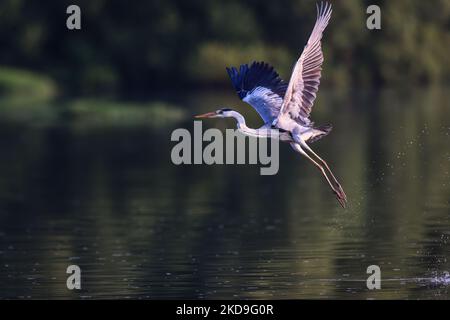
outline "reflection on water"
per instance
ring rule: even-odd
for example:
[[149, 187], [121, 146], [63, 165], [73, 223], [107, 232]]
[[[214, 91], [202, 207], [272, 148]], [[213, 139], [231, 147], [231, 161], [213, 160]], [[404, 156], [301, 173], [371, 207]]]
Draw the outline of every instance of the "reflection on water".
[[[341, 209], [317, 171], [285, 145], [281, 145], [280, 170], [277, 176], [260, 176], [258, 166], [173, 166], [170, 161], [170, 132], [177, 127], [192, 128], [192, 118], [158, 129], [149, 126], [78, 126], [68, 119], [63, 122], [40, 126], [35, 122], [1, 121], [0, 133], [0, 297], [5, 298], [360, 298], [415, 298], [436, 299], [449, 298], [450, 242], [450, 121], [448, 88], [410, 92], [386, 91], [355, 96], [321, 91], [314, 114], [317, 123], [333, 122], [335, 130], [328, 137], [314, 144], [314, 148], [330, 162], [345, 188], [351, 205], [347, 210]], [[213, 93], [179, 98], [192, 113], [214, 110], [219, 106], [233, 106], [251, 118], [248, 122], [255, 127], [259, 124], [254, 112], [238, 102], [235, 97]], [[82, 268], [82, 291], [72, 292], [66, 289], [66, 267], [75, 263]], [[366, 268], [373, 264], [380, 265], [382, 276], [381, 290], [369, 291], [366, 286]], [[222, 128], [234, 126], [233, 120], [211, 120], [203, 125]]]

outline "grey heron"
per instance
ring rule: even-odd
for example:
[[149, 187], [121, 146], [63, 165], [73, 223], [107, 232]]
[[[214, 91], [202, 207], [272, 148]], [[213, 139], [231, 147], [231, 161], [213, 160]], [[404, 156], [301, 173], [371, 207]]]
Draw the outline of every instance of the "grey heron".
[[345, 208], [347, 200], [346, 194], [325, 160], [312, 150], [308, 144], [314, 142], [330, 133], [332, 125], [315, 126], [310, 119], [310, 115], [320, 82], [322, 64], [324, 59], [321, 47], [322, 34], [330, 19], [332, 11], [331, 4], [322, 2], [317, 8], [317, 18], [310, 37], [294, 67], [289, 83], [285, 83], [274, 69], [269, 64], [262, 62], [253, 62], [250, 66], [246, 64], [240, 66], [239, 70], [234, 67], [227, 68], [227, 72], [240, 99], [252, 106], [258, 113], [264, 121], [264, 125], [258, 129], [254, 129], [247, 127], [244, 117], [236, 111], [226, 108], [196, 116], [196, 118], [221, 118], [230, 117], [236, 119], [238, 129], [245, 134], [260, 137], [267, 137], [271, 131], [280, 132], [280, 140], [289, 143], [293, 149], [311, 161], [321, 172], [341, 205]]

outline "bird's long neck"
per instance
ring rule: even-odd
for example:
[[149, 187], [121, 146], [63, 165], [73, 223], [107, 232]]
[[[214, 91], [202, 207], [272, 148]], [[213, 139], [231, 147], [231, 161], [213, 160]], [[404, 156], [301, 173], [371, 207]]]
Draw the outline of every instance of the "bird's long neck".
[[263, 129], [256, 129], [250, 128], [246, 125], [245, 118], [239, 113], [235, 111], [232, 111], [230, 115], [232, 117], [237, 120], [237, 127], [240, 131], [246, 135], [257, 137], [266, 137], [271, 136], [271, 130]]
[[241, 114], [235, 111], [231, 111], [230, 114], [237, 122], [237, 126], [239, 130], [240, 129], [244, 131], [248, 129], [249, 129], [246, 124], [245, 119]]

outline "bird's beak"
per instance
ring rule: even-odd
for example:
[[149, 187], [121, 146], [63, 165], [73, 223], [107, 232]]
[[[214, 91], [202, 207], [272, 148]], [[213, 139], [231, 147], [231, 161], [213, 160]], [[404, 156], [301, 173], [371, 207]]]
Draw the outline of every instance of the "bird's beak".
[[197, 115], [196, 114], [195, 118], [212, 118], [216, 116], [217, 116], [216, 112], [208, 112], [208, 113]]

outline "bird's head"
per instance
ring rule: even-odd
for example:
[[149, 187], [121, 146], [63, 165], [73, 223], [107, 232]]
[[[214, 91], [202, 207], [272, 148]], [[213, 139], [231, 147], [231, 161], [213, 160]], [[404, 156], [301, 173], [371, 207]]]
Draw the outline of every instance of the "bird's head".
[[206, 113], [204, 114], [196, 115], [195, 118], [220, 118], [233, 117], [234, 110], [227, 108], [222, 108], [215, 111]]

